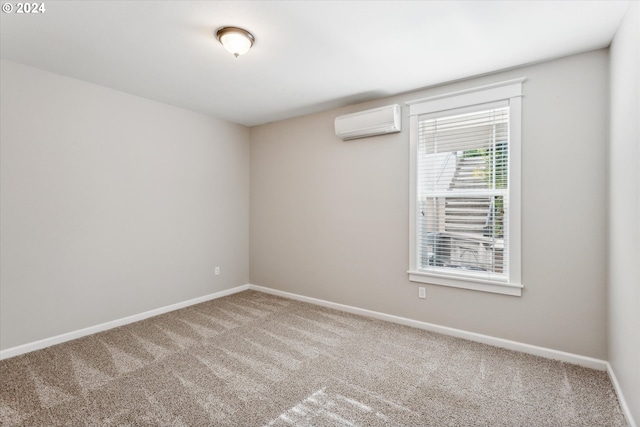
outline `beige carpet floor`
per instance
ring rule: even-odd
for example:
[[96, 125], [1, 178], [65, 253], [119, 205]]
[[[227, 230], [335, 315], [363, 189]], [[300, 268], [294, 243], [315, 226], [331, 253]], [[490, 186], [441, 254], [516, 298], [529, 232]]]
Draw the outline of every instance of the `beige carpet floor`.
[[147, 425], [152, 426], [566, 426], [625, 426], [615, 393], [606, 373], [307, 304], [253, 291], [246, 291], [31, 353], [0, 361], [0, 425], [57, 426]]

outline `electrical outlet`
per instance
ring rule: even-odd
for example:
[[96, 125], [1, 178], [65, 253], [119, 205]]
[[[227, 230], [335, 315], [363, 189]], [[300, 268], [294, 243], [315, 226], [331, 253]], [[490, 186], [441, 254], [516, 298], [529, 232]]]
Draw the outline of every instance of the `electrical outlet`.
[[426, 298], [426, 288], [424, 287], [420, 287], [418, 288], [419, 294], [419, 298]]
[[220, 275], [220, 268], [221, 267], [217, 266], [215, 268], [215, 274], [216, 276]]

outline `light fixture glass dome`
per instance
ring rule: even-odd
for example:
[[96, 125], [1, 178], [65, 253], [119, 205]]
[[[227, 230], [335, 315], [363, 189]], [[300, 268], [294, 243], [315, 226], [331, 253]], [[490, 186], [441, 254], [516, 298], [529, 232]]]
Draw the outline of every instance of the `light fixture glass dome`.
[[236, 57], [246, 53], [252, 46], [255, 40], [254, 36], [246, 30], [236, 27], [224, 27], [217, 30], [216, 36], [225, 49], [231, 53]]

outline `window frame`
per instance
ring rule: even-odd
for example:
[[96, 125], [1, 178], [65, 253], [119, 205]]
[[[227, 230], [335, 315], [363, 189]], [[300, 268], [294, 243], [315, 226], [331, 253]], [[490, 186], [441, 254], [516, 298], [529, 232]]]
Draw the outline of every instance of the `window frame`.
[[[410, 131], [410, 170], [409, 243], [410, 263], [408, 273], [409, 281], [517, 296], [521, 296], [523, 286], [521, 279], [521, 156], [522, 86], [526, 78], [521, 78], [406, 102], [409, 107]], [[421, 116], [427, 115], [431, 118], [447, 116], [449, 110], [464, 111], [473, 111], [484, 105], [503, 101], [509, 105], [509, 152], [508, 175], [509, 211], [508, 220], [508, 276], [506, 280], [488, 279], [472, 272], [425, 271], [418, 269], [418, 190], [418, 124]]]

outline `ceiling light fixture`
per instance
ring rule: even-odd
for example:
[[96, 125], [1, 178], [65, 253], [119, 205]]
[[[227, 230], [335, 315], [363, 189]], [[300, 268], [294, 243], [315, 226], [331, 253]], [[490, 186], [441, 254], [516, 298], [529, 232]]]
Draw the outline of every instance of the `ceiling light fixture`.
[[222, 27], [216, 31], [216, 36], [225, 49], [237, 57], [249, 51], [255, 41], [255, 37], [250, 33], [242, 28], [234, 27]]

